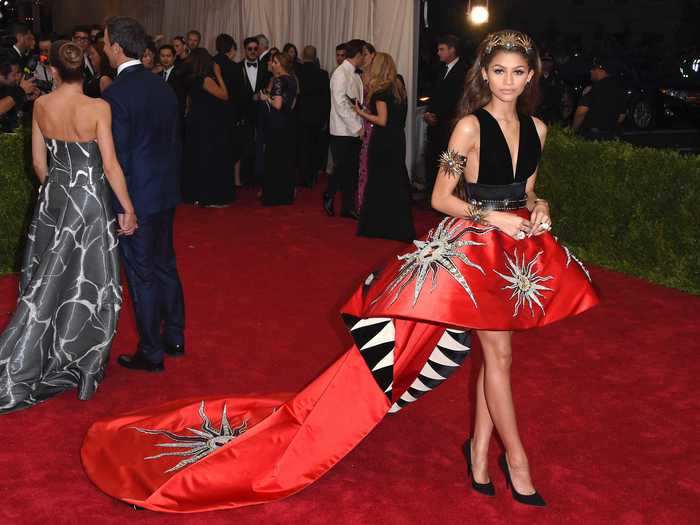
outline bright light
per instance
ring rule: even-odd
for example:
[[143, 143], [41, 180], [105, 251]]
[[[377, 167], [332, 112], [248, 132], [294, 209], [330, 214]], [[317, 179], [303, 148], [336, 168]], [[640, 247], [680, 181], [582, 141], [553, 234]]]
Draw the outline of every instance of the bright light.
[[469, 14], [469, 18], [471, 22], [476, 25], [480, 25], [486, 23], [489, 18], [489, 12], [486, 6], [474, 6]]

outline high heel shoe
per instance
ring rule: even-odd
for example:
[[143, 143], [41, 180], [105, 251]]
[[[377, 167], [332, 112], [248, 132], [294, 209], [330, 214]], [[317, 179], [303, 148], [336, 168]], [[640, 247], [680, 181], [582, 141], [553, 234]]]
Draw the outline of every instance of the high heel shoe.
[[509, 468], [505, 454], [504, 454], [499, 457], [499, 464], [506, 478], [506, 487], [511, 489], [512, 496], [515, 501], [525, 505], [541, 507], [545, 507], [546, 503], [540, 494], [536, 491], [532, 494], [525, 495], [517, 492], [512, 482]]
[[468, 472], [469, 478], [470, 476], [472, 488], [476, 491], [487, 496], [495, 496], [495, 488], [492, 482], [490, 481], [486, 483], [480, 483], [475, 480], [473, 474], [471, 456], [471, 439], [468, 439], [463, 446], [463, 453], [467, 462]]

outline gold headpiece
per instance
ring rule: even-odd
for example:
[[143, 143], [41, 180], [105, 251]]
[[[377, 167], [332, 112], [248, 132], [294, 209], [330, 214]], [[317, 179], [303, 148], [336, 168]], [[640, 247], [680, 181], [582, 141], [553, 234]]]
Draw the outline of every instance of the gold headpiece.
[[510, 51], [520, 47], [526, 54], [530, 54], [533, 51], [534, 47], [532, 40], [524, 34], [519, 32], [512, 32], [500, 32], [492, 34], [488, 38], [485, 50], [486, 54], [490, 54], [494, 49], [501, 48]]

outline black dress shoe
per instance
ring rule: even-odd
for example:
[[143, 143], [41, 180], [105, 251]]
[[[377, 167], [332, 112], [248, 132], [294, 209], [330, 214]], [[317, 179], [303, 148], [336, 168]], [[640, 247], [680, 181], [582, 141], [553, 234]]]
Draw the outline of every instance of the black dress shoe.
[[476, 491], [487, 496], [495, 496], [495, 488], [491, 480], [486, 483], [480, 483], [474, 480], [471, 456], [471, 439], [468, 439], [463, 446], [463, 453], [467, 462], [467, 473], [471, 481], [472, 488]]
[[359, 220], [359, 215], [356, 211], [352, 210], [348, 211], [342, 211], [340, 215], [345, 218], [350, 218], [354, 220]]
[[185, 352], [185, 348], [184, 344], [178, 344], [172, 345], [174, 344], [163, 343], [165, 353], [173, 357], [179, 357], [183, 356]]
[[546, 503], [542, 496], [536, 491], [532, 494], [522, 494], [517, 491], [513, 485], [506, 456], [504, 454], [499, 457], [499, 463], [506, 479], [506, 488], [510, 488], [513, 499], [518, 502], [524, 505], [539, 507], [545, 507]]
[[335, 216], [334, 205], [334, 197], [327, 193], [323, 193], [323, 206], [325, 213], [329, 216]]
[[119, 356], [118, 360], [117, 360], [120, 365], [126, 368], [134, 370], [141, 370], [149, 372], [164, 372], [164, 365], [162, 360], [158, 363], [154, 363], [146, 359], [140, 352], [136, 352], [135, 354], [131, 355], [126, 354]]

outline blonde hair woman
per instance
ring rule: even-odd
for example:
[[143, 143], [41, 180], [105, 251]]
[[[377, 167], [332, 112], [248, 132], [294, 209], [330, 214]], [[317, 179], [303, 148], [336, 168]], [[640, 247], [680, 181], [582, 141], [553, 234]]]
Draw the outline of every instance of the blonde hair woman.
[[368, 145], [367, 182], [365, 187], [358, 231], [358, 235], [399, 240], [409, 242], [414, 239], [415, 235], [411, 211], [410, 185], [405, 164], [405, 126], [407, 110], [406, 91], [402, 80], [398, 77], [395, 64], [391, 55], [380, 52], [375, 55], [368, 72], [368, 107], [366, 111], [356, 104], [355, 111], [368, 123], [372, 126], [372, 137]]

